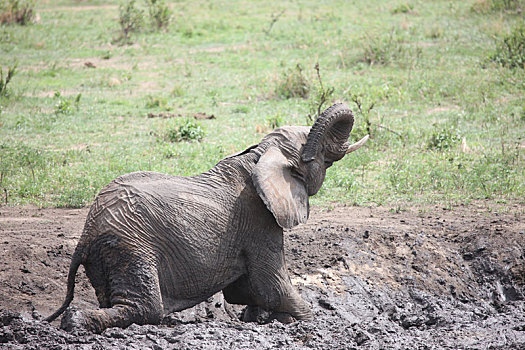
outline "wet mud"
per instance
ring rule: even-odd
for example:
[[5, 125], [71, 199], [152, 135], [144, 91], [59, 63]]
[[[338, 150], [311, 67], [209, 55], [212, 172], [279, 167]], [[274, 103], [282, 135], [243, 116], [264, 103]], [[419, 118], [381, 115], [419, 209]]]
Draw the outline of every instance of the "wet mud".
[[[111, 328], [99, 335], [87, 333], [68, 333], [59, 329], [59, 320], [49, 324], [41, 320], [61, 304], [65, 295], [66, 277], [72, 253], [81, 232], [87, 209], [41, 209], [30, 207], [0, 207], [0, 349], [271, 349], [525, 349], [525, 205], [481, 202], [447, 211], [440, 207], [412, 208], [399, 212], [381, 208], [361, 208], [337, 206], [331, 210], [314, 208], [308, 223], [285, 232], [287, 261], [292, 281], [314, 312], [314, 320], [285, 325], [275, 321], [264, 324], [243, 322], [239, 320], [243, 307], [226, 303], [220, 293], [193, 308], [166, 316], [161, 325], [130, 326], [126, 329]], [[77, 276], [74, 306], [80, 308], [97, 308], [94, 292], [81, 269]]]

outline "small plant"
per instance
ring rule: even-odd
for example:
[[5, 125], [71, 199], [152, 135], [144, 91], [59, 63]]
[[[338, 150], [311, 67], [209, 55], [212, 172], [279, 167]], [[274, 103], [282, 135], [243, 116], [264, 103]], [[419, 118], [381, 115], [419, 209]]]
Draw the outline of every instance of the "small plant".
[[232, 111], [234, 113], [240, 113], [245, 114], [249, 112], [249, 107], [245, 105], [240, 105], [235, 107], [234, 107]]
[[285, 10], [283, 10], [278, 13], [274, 13], [271, 17], [272, 17], [268, 27], [267, 29], [263, 29], [263, 32], [267, 35], [269, 35], [272, 29], [275, 24], [279, 19], [285, 12]]
[[320, 114], [322, 109], [323, 109], [323, 105], [331, 99], [335, 91], [335, 87], [329, 87], [326, 90], [323, 85], [321, 76], [319, 63], [317, 62], [314, 68], [315, 68], [317, 74], [319, 85], [315, 95], [310, 102], [310, 112], [307, 116], [307, 123], [311, 125]]
[[119, 10], [119, 22], [121, 31], [118, 39], [116, 40], [125, 43], [130, 43], [130, 34], [138, 32], [144, 27], [144, 15], [141, 9], [137, 8], [135, 0], [131, 0], [126, 3], [120, 5]]
[[372, 130], [372, 125], [370, 116], [371, 112], [375, 106], [376, 100], [365, 101], [365, 97], [363, 94], [355, 93], [351, 92], [349, 96], [352, 102], [354, 102], [357, 108], [356, 114], [358, 114], [361, 121], [358, 125], [354, 126], [356, 134], [361, 135], [373, 135]]
[[26, 25], [30, 23], [33, 19], [34, 15], [34, 0], [2, 0], [0, 3], [0, 24], [9, 24], [14, 23], [22, 25]]
[[392, 14], [407, 13], [411, 12], [413, 9], [413, 5], [405, 3], [399, 5], [392, 10]]
[[170, 95], [174, 97], [180, 97], [185, 95], [185, 91], [183, 87], [179, 85], [175, 85], [172, 89]]
[[457, 131], [447, 127], [443, 127], [443, 128], [435, 130], [432, 134], [427, 144], [427, 148], [430, 149], [445, 150], [451, 148], [460, 142], [461, 138]]
[[267, 117], [267, 119], [266, 119], [268, 127], [273, 130], [274, 129], [281, 127], [283, 124], [284, 126], [285, 121], [284, 117], [279, 113], [275, 115], [270, 117]]
[[276, 94], [280, 97], [285, 99], [296, 98], [298, 97], [303, 98], [307, 98], [309, 94], [310, 90], [310, 85], [308, 81], [303, 73], [303, 69], [301, 65], [297, 64], [295, 68], [291, 69], [284, 73], [281, 80], [280, 80], [276, 89]]
[[166, 135], [167, 140], [171, 142], [194, 141], [199, 141], [206, 135], [200, 124], [195, 122], [190, 118], [184, 120], [182, 124], [173, 126], [168, 128]]
[[523, 25], [514, 29], [510, 35], [504, 37], [502, 41], [498, 45], [496, 52], [491, 55], [489, 59], [503, 66], [511, 68], [525, 68], [525, 26]]
[[162, 97], [157, 97], [149, 95], [148, 94], [145, 106], [145, 107], [149, 109], [158, 108], [168, 110], [168, 103], [166, 98]]
[[389, 37], [375, 37], [367, 36], [363, 44], [363, 52], [362, 61], [370, 65], [388, 65], [397, 62], [408, 61], [412, 57], [418, 58], [421, 53], [421, 48], [417, 48], [411, 49], [404, 44], [402, 38], [397, 34], [396, 30], [391, 30]]
[[13, 66], [9, 67], [8, 68], [7, 73], [4, 80], [2, 67], [0, 65], [0, 97], [6, 97], [9, 95], [7, 87], [11, 80], [15, 74], [16, 72], [17, 64], [16, 62]]
[[61, 114], [70, 114], [74, 112], [74, 110], [77, 110], [80, 102], [81, 96], [81, 94], [78, 94], [74, 99], [66, 98], [62, 96], [61, 95], [59, 91], [55, 92], [54, 97], [58, 99], [55, 105], [55, 109], [54, 111], [56, 115]]
[[435, 25], [434, 27], [433, 25], [427, 33], [427, 37], [431, 38], [432, 39], [438, 39], [442, 37], [443, 37], [444, 32], [442, 27], [438, 25]]
[[147, 2], [149, 14], [151, 25], [155, 30], [162, 30], [162, 29], [166, 30], [171, 20], [172, 12], [169, 8], [165, 3], [164, 0], [146, 0]]

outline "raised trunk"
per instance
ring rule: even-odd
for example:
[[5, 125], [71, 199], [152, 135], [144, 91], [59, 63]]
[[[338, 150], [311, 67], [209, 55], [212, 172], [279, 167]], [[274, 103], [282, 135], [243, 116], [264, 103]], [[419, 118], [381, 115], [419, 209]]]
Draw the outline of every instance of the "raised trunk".
[[331, 161], [337, 161], [344, 157], [348, 146], [346, 143], [352, 129], [354, 120], [353, 115], [349, 107], [342, 103], [338, 103], [333, 105], [324, 111], [317, 119], [311, 129], [301, 157], [304, 163], [314, 160], [319, 151], [323, 149], [325, 158]]

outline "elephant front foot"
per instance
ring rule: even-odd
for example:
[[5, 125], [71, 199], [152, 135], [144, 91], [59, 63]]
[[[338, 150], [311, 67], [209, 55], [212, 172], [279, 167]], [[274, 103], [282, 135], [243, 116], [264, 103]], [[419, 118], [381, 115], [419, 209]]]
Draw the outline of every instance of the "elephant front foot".
[[297, 321], [291, 314], [282, 312], [274, 312], [266, 310], [264, 308], [257, 306], [247, 306], [244, 311], [241, 319], [245, 322], [256, 322], [260, 324], [265, 324], [269, 323], [274, 320], [276, 320], [284, 324], [288, 324]]

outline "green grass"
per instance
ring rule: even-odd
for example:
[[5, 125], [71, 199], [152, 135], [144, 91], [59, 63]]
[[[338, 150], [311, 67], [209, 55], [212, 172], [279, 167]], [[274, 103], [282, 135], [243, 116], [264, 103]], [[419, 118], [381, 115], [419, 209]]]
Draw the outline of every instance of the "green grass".
[[[505, 39], [523, 22], [518, 11], [493, 9], [495, 5], [478, 1], [304, 1], [300, 2], [228, 1], [166, 1], [173, 16], [164, 30], [145, 29], [129, 35], [129, 44], [116, 41], [120, 34], [118, 1], [60, 1], [35, 3], [35, 22], [26, 25], [8, 24], [0, 26], [0, 67], [18, 67], [9, 84], [7, 96], [0, 96], [0, 203], [12, 205], [31, 203], [42, 206], [83, 206], [89, 204], [99, 190], [116, 176], [136, 170], [152, 170], [178, 175], [192, 175], [209, 169], [223, 157], [257, 143], [272, 126], [289, 124], [305, 125], [316, 101], [319, 82], [315, 66], [318, 62], [324, 87], [334, 89], [326, 106], [337, 100], [347, 102], [356, 112], [354, 140], [370, 131], [373, 135], [367, 146], [334, 165], [314, 203], [338, 202], [361, 205], [395, 205], [400, 202], [458, 204], [480, 199], [524, 201], [525, 195], [525, 72], [523, 67], [508, 67], [493, 60]], [[177, 128], [196, 113], [214, 114], [216, 119], [198, 121], [204, 134], [200, 142], [171, 142], [166, 133]], [[303, 90], [308, 85], [310, 95], [290, 93]], [[146, 10], [146, 0], [136, 0], [136, 4]], [[148, 118], [148, 113], [173, 116]], [[152, 25], [145, 10], [145, 26]], [[361, 104], [361, 114], [354, 102], [356, 98]]]

